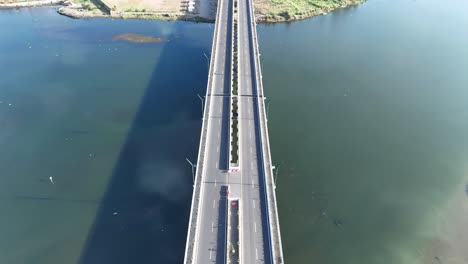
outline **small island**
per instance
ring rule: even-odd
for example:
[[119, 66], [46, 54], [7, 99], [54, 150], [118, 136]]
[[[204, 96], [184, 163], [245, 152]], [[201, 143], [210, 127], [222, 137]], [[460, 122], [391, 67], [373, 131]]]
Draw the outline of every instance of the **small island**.
[[[49, 5], [63, 5], [57, 10], [60, 14], [75, 18], [106, 17], [127, 19], [128, 18], [165, 20], [185, 20], [201, 22], [213, 22], [216, 16], [217, 0], [33, 0], [0, 0], [0, 8], [17, 8], [30, 6]], [[281, 22], [292, 21], [320, 15], [325, 15], [334, 10], [360, 4], [367, 0], [254, 0], [256, 18], [258, 22]]]
[[133, 43], [156, 43], [169, 41], [166, 39], [143, 35], [139, 34], [129, 33], [124, 33], [126, 34], [122, 34], [114, 35], [112, 38], [115, 40], [121, 40]]

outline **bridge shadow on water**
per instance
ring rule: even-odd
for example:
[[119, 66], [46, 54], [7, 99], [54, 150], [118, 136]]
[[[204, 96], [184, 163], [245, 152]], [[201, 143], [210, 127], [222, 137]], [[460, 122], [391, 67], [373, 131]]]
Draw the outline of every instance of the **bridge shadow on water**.
[[79, 261], [80, 264], [179, 263], [183, 261], [192, 193], [192, 179], [189, 165], [185, 162], [185, 156], [196, 162], [201, 125], [201, 105], [193, 91], [198, 88], [200, 94], [204, 94], [207, 80], [208, 71], [203, 53], [209, 54], [209, 40], [202, 41], [203, 45], [190, 43], [190, 41], [169, 37], [170, 42], [156, 45], [164, 45], [134, 119], [102, 200]]

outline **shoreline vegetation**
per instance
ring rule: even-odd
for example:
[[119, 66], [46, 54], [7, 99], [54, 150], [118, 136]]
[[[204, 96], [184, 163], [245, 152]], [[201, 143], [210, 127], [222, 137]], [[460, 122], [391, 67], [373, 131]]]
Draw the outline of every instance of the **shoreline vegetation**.
[[269, 23], [294, 21], [308, 18], [321, 15], [326, 15], [331, 12], [338, 9], [350, 7], [358, 5], [366, 1], [367, 0], [254, 0], [255, 10], [257, 22], [264, 22]]
[[[0, 9], [30, 7], [49, 5], [59, 5], [57, 12], [63, 15], [73, 18], [93, 18], [97, 17], [108, 18], [135, 19], [170, 20], [182, 20], [200, 22], [214, 22], [217, 0], [108, 0], [0, 0]], [[256, 19], [260, 23], [288, 22], [312, 17], [320, 15], [325, 15], [337, 9], [344, 8], [357, 5], [367, 0], [254, 0], [256, 12]]]

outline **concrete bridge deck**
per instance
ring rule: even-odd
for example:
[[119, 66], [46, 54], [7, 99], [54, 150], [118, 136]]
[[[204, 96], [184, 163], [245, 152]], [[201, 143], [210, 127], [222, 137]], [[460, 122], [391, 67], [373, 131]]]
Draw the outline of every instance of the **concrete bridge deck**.
[[[239, 250], [235, 255], [239, 257], [239, 263], [283, 263], [283, 258], [274, 187], [263, 90], [260, 65], [255, 21], [254, 21], [252, 0], [219, 0], [214, 36], [200, 145], [184, 263], [228, 263], [230, 252], [235, 248]], [[236, 97], [238, 108], [235, 115], [238, 122], [239, 171], [230, 171], [231, 121], [232, 97]], [[235, 204], [228, 201], [236, 201], [238, 218], [238, 223], [239, 245], [231, 246], [228, 232], [237, 226], [229, 226], [232, 220], [230, 205]], [[233, 78], [238, 85], [238, 91], [233, 93]], [[233, 64], [237, 70], [233, 72]]]

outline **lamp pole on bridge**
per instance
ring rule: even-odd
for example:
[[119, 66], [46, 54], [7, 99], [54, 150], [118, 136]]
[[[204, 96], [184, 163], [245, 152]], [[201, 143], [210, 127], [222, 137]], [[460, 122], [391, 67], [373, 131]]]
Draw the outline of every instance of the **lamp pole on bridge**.
[[275, 172], [274, 187], [276, 190], [276, 186], [278, 174], [279, 169], [281, 165], [280, 163], [278, 166], [274, 166]]
[[268, 121], [269, 113], [269, 109], [271, 100], [268, 98], [266, 100], [267, 105], [266, 106], [266, 117]]
[[210, 61], [206, 53], [203, 53], [203, 54], [207, 61], [207, 66], [209, 71], [209, 67]]
[[261, 70], [263, 73], [264, 65], [264, 58], [263, 55], [262, 57], [260, 53], [259, 56], [261, 64]]
[[202, 117], [203, 119], [204, 109], [204, 100], [197, 92], [197, 95], [201, 102], [201, 108], [202, 110], [201, 109], [202, 113]]
[[196, 165], [194, 165], [187, 157], [186, 160], [191, 166], [192, 172], [193, 183], [195, 184], [195, 169]]

